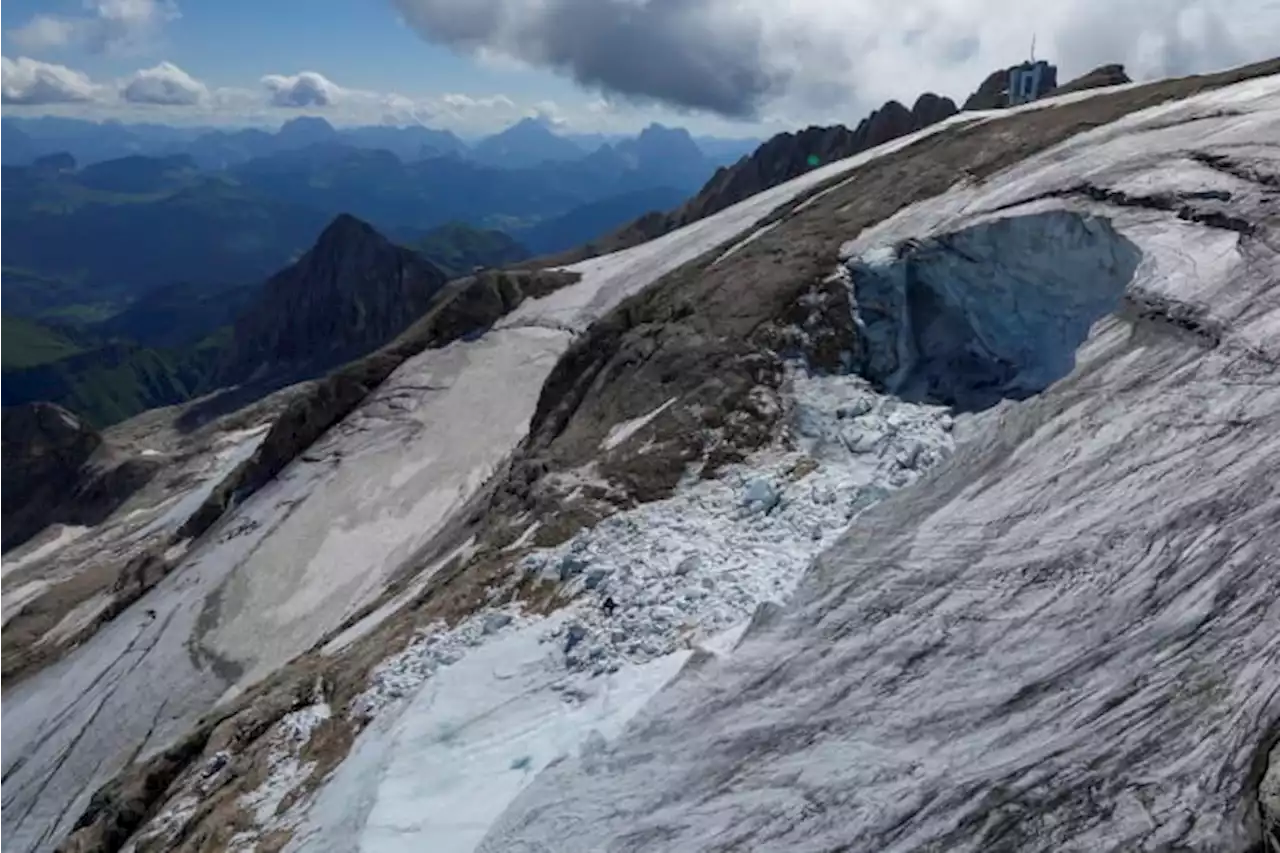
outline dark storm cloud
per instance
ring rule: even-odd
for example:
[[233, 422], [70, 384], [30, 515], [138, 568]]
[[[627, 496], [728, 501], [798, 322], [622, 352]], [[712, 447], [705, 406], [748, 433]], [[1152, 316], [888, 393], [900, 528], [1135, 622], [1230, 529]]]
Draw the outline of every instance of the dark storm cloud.
[[535, 4], [513, 0], [394, 0], [406, 21], [426, 39], [470, 51], [488, 48], [569, 75], [580, 84], [635, 99], [659, 101], [678, 107], [707, 110], [733, 117], [752, 116], [763, 101], [785, 88], [787, 74], [769, 65], [761, 22], [745, 5], [709, 0], [548, 0]]

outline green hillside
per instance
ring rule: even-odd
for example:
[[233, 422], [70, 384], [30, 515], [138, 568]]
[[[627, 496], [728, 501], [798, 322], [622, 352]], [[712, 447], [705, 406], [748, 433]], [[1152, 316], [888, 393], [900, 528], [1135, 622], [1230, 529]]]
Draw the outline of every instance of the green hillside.
[[477, 228], [461, 223], [451, 223], [431, 230], [407, 246], [417, 251], [453, 278], [469, 274], [477, 267], [499, 267], [527, 259], [530, 255], [527, 249], [504, 232]]
[[219, 353], [219, 339], [212, 339], [206, 344], [182, 352], [139, 347], [127, 344], [114, 344], [77, 353], [61, 360], [14, 370], [6, 368], [2, 387], [3, 404], [7, 406], [36, 401], [54, 402], [78, 414], [95, 427], [105, 427], [149, 409], [183, 402], [202, 392]]
[[26, 368], [59, 360], [80, 352], [82, 348], [65, 334], [55, 329], [31, 320], [13, 316], [0, 316], [0, 344], [2, 348], [2, 365], [5, 372]]

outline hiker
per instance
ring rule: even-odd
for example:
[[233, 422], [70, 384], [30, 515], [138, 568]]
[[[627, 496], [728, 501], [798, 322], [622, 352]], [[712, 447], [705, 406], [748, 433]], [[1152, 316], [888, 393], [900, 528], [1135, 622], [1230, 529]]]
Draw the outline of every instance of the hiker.
[[616, 603], [611, 596], [607, 596], [602, 603], [602, 610], [607, 617], [611, 617], [616, 609]]

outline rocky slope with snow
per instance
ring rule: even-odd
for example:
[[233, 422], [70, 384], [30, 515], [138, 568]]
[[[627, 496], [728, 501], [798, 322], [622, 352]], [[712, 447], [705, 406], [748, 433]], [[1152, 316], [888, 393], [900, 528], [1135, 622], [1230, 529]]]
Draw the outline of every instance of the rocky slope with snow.
[[950, 400], [971, 414], [953, 456], [931, 478], [868, 509], [805, 575], [788, 608], [762, 610], [728, 658], [688, 664], [617, 741], [556, 763], [504, 813], [479, 850], [1236, 850], [1263, 849], [1259, 788], [1280, 731], [1280, 582], [1276, 537], [1280, 515], [1280, 385], [1280, 260], [1277, 256], [1280, 79], [1272, 77], [1132, 115], [1034, 156], [979, 184], [957, 187], [851, 236], [839, 272], [851, 288], [864, 373], [897, 397]]
[[[217, 705], [214, 720], [251, 707], [277, 686], [269, 677], [282, 665], [390, 595], [421, 592], [436, 570], [464, 564], [472, 549], [456, 530], [529, 428], [544, 382], [565, 350], [593, 321], [661, 275], [730, 242], [788, 200], [856, 163], [845, 163], [766, 193], [653, 243], [575, 266], [568, 276], [531, 272], [530, 277], [555, 278], [555, 286], [537, 286], [523, 303], [518, 281], [497, 274], [457, 283], [438, 307], [394, 344], [300, 393], [283, 412], [254, 432], [257, 443], [203, 491], [182, 497], [183, 513], [167, 513], [165, 529], [176, 549], [160, 571], [149, 573], [147, 595], [115, 616], [69, 654], [7, 690], [5, 706], [5, 839], [20, 849], [46, 849], [73, 826], [95, 788], [141, 759], [168, 760], [166, 748], [190, 728], [211, 738], [204, 715]], [[477, 327], [466, 319], [485, 315], [491, 291], [500, 310]], [[75, 563], [54, 561], [47, 572], [74, 571]], [[375, 654], [378, 646], [364, 645], [361, 654]]]
[[1260, 840], [1268, 751], [1276, 740], [1275, 483], [1275, 162], [1280, 83], [1274, 66], [1069, 97], [994, 114], [966, 114], [785, 183], [648, 244], [574, 265], [575, 279], [497, 302], [500, 313], [458, 337], [424, 335], [352, 368], [294, 416], [275, 416], [191, 543], [154, 587], [64, 658], [5, 691], [4, 843], [23, 850], [198, 850], [998, 849], [1242, 849]]

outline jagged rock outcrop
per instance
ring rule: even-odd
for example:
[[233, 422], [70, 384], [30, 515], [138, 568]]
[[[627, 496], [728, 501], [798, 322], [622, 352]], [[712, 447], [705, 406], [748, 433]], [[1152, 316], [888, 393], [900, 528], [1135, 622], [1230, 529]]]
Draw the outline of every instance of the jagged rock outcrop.
[[23, 541], [44, 526], [50, 503], [59, 502], [65, 493], [77, 485], [84, 465], [102, 443], [101, 435], [90, 428], [69, 411], [49, 403], [34, 403], [4, 410], [1, 432], [3, 446], [3, 546], [6, 550]]
[[1062, 85], [1051, 91], [1049, 95], [1059, 95], [1073, 92], [1124, 84], [1132, 82], [1122, 64], [1107, 64], [1096, 68]]
[[[100, 522], [147, 481], [156, 469], [156, 463], [141, 459], [111, 460], [104, 450], [103, 437], [71, 412], [52, 403], [35, 403], [4, 409], [1, 433], [3, 437], [3, 550], [18, 546], [52, 523], [91, 525]], [[95, 453], [104, 457], [94, 463]]]
[[981, 110], [1002, 108], [1007, 105], [1006, 97], [1010, 68], [1003, 68], [992, 72], [985, 78], [979, 86], [964, 102], [961, 109], [966, 111], [971, 110]]
[[395, 337], [426, 312], [448, 280], [446, 274], [414, 252], [393, 244], [364, 222], [344, 213], [333, 220], [302, 259], [268, 279], [260, 295], [242, 313], [235, 324], [233, 355], [220, 372], [225, 382], [236, 382], [283, 375], [291, 379], [308, 378], [373, 350]]
[[558, 263], [636, 245], [713, 214], [762, 191], [790, 180], [812, 169], [815, 162], [821, 164], [836, 161], [932, 125], [958, 112], [952, 99], [925, 92], [909, 109], [896, 100], [888, 102], [865, 118], [852, 130], [842, 125], [824, 127], [812, 126], [796, 133], [784, 133], [774, 136], [733, 166], [720, 168], [694, 197], [673, 211], [646, 214], [618, 231], [576, 252], [555, 258]]
[[796, 134], [784, 133], [770, 139], [748, 158], [731, 167], [720, 169], [697, 196], [674, 213], [673, 227], [678, 227], [714, 213], [750, 196], [802, 174], [813, 167], [810, 158], [827, 164], [916, 131], [949, 117], [957, 112], [956, 104], [948, 98], [927, 93], [920, 96], [910, 110], [898, 101], [891, 100], [865, 118], [852, 130], [839, 125], [831, 127], [811, 127]]

